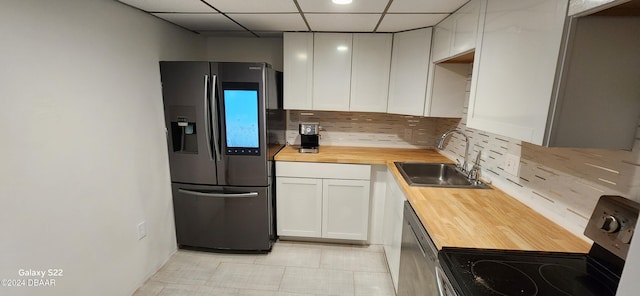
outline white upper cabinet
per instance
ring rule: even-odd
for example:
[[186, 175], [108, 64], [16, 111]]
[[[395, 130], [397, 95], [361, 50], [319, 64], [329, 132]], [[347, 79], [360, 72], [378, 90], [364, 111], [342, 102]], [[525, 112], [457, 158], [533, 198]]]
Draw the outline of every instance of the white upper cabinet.
[[314, 40], [313, 79], [313, 95], [312, 110], [318, 110], [343, 111], [349, 111], [351, 80], [352, 34], [336, 33], [314, 33]]
[[427, 83], [427, 78], [429, 70], [432, 28], [429, 28], [422, 29], [404, 32], [394, 34], [389, 87], [389, 94], [387, 112], [389, 113], [422, 116], [425, 104], [425, 95]]
[[477, 34], [481, 3], [482, 0], [471, 0], [454, 14], [452, 20], [454, 29], [451, 40], [450, 56], [454, 57], [460, 54], [465, 53], [475, 48]]
[[436, 62], [444, 60], [450, 57], [451, 42], [453, 33], [453, 26], [454, 20], [452, 16], [449, 16], [439, 23], [433, 28], [433, 35], [432, 56], [431, 58], [433, 62]]
[[567, 0], [523, 0], [519, 1], [505, 0], [488, 0], [481, 44], [477, 45], [467, 122], [467, 126], [541, 145], [543, 141], [552, 92], [567, 10]]
[[640, 110], [640, 86], [637, 81], [640, 76], [640, 36], [636, 33], [640, 24], [640, 17], [617, 17], [594, 15], [567, 18], [567, 1], [549, 0], [528, 0], [524, 1], [488, 0], [481, 44], [477, 47], [468, 116], [467, 126], [544, 146], [616, 149], [631, 149], [635, 141]]
[[457, 11], [439, 23], [434, 27], [432, 53], [431, 62], [441, 62], [471, 51], [475, 48], [478, 31], [480, 12], [481, 6], [484, 0], [471, 0]]
[[283, 53], [284, 57], [283, 62], [284, 94], [284, 109], [310, 110], [312, 107], [313, 66], [313, 33], [293, 33], [285, 32], [283, 35]]
[[351, 68], [351, 84], [350, 111], [371, 112], [387, 112], [387, 104], [391, 58], [392, 42], [392, 34], [353, 34], [353, 52]]

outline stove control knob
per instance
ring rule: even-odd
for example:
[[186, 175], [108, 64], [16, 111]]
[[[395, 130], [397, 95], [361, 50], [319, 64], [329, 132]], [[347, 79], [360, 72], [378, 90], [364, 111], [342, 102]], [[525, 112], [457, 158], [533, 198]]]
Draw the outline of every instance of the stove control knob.
[[618, 231], [620, 227], [620, 223], [619, 223], [617, 218], [611, 215], [603, 215], [600, 220], [600, 226], [599, 224], [600, 229], [607, 233], [614, 233]]

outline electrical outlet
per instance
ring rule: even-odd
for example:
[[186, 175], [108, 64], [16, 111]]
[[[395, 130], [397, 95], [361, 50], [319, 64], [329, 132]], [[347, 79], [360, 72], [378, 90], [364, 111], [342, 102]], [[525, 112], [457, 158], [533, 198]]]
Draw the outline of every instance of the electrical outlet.
[[138, 239], [140, 240], [147, 236], [146, 222], [145, 221], [141, 221], [137, 226]]
[[505, 172], [514, 176], [518, 176], [520, 161], [520, 157], [512, 154], [506, 154], [506, 157], [504, 166], [504, 170]]

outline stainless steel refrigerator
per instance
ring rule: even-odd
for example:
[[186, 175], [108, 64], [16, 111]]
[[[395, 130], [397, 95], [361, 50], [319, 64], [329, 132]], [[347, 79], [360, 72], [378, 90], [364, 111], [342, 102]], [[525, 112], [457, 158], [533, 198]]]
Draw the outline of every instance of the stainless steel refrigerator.
[[160, 65], [166, 126], [168, 131], [168, 146], [177, 242], [180, 247], [190, 247], [229, 251], [269, 251], [275, 239], [274, 214], [274, 172], [273, 157], [285, 144], [285, 114], [282, 108], [280, 75], [265, 63], [188, 62], [164, 61]]

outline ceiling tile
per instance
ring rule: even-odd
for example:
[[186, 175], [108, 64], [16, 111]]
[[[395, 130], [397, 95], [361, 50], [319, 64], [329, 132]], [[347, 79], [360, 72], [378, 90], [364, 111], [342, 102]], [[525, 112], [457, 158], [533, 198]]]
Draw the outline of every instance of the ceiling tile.
[[394, 0], [389, 8], [388, 12], [393, 13], [452, 13], [469, 1], [467, 0], [431, 0], [427, 1], [423, 0]]
[[216, 12], [214, 10], [199, 0], [117, 0], [126, 4], [140, 9], [149, 12]]
[[226, 31], [245, 30], [221, 14], [217, 13], [213, 14], [194, 14], [172, 13], [153, 13], [153, 15], [191, 30], [200, 31], [208, 30], [221, 31]]
[[301, 10], [305, 13], [309, 12], [322, 13], [338, 12], [361, 13], [382, 13], [390, 0], [353, 0], [352, 4], [344, 5], [333, 4], [331, 0], [298, 0]]
[[425, 27], [433, 26], [435, 25], [448, 16], [448, 14], [386, 14], [376, 32], [395, 32]]
[[308, 29], [299, 13], [293, 13], [291, 14], [226, 14], [230, 17], [250, 30], [263, 31], [307, 31]]
[[346, 32], [372, 32], [381, 17], [381, 14], [304, 14], [310, 26], [312, 31]]
[[208, 3], [224, 13], [257, 13], [255, 12], [277, 13], [298, 12], [297, 8], [292, 0], [240, 0], [204, 0]]

